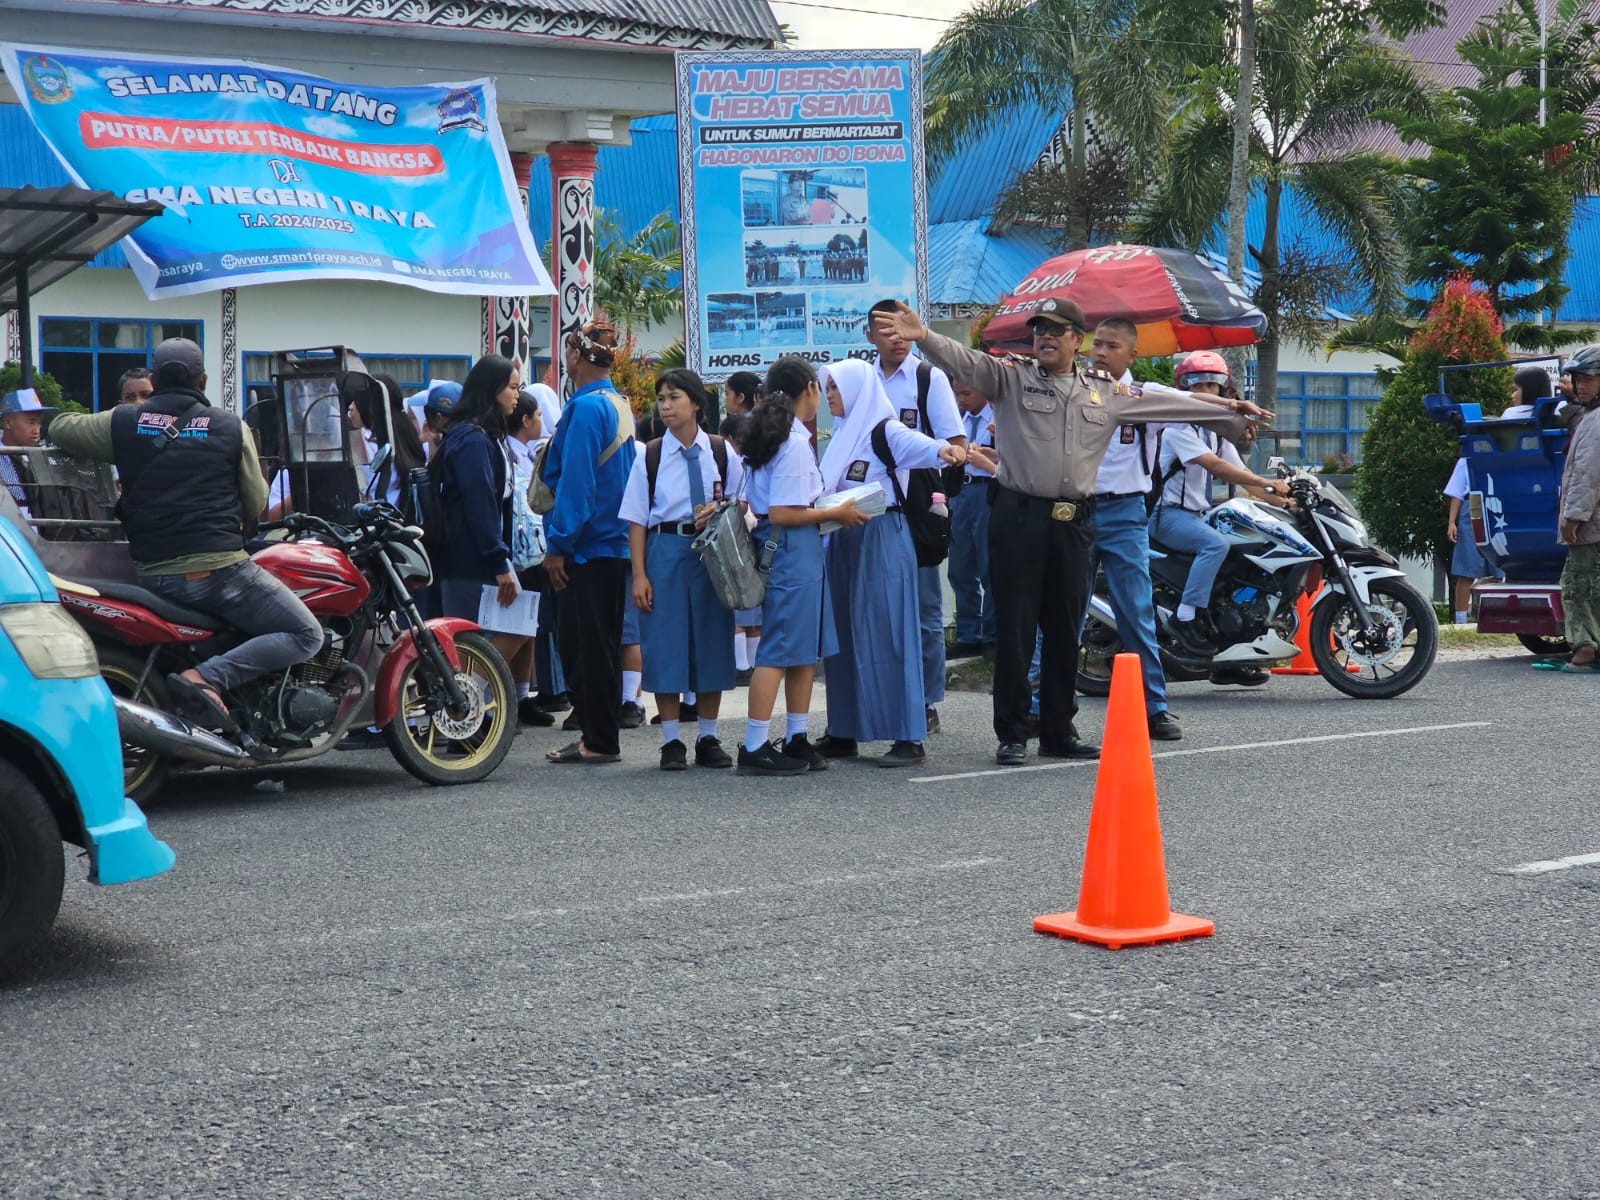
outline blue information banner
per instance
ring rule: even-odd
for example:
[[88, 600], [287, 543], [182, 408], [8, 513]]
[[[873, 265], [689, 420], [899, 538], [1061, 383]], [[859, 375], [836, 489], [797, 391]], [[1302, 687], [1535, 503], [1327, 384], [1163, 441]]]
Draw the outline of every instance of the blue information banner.
[[866, 337], [868, 308], [878, 300], [895, 297], [917, 307], [926, 292], [926, 206], [920, 62], [917, 51], [681, 52], [676, 56], [687, 362], [709, 380], [721, 380], [741, 369], [760, 370], [781, 354], [798, 354], [817, 364], [876, 356]]
[[243, 285], [319, 278], [374, 279], [450, 294], [550, 295], [554, 288], [533, 244], [496, 114], [494, 81], [379, 88], [348, 85], [300, 72], [242, 61], [160, 58], [5, 44], [0, 49], [7, 78], [44, 138], [79, 184], [134, 200], [158, 199], [168, 210], [129, 235], [127, 256], [150, 298], [187, 295]]

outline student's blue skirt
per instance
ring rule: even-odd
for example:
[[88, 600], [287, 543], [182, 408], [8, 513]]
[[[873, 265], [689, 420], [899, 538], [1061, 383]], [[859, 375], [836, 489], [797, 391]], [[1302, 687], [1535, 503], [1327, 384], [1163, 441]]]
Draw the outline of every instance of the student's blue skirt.
[[753, 608], [733, 610], [734, 625], [741, 628], [759, 628], [762, 624], [763, 607], [759, 605]]
[[641, 613], [635, 605], [632, 598], [631, 575], [630, 575], [627, 589], [620, 645], [627, 646], [641, 644], [641, 626], [640, 621]]
[[[771, 563], [762, 610], [762, 633], [755, 663], [756, 667], [806, 667], [837, 652], [838, 645], [825, 577], [822, 539], [815, 526], [796, 526], [771, 531], [779, 544]], [[770, 524], [762, 520], [754, 532], [758, 546], [768, 540]]]
[[1473, 529], [1468, 504], [1463, 500], [1457, 523], [1458, 537], [1452, 552], [1451, 575], [1473, 579], [1483, 578], [1490, 573], [1481, 551], [1474, 541]]
[[888, 512], [863, 525], [834, 532], [828, 540], [826, 556], [829, 589], [838, 632], [839, 652], [826, 660], [827, 730], [833, 736], [867, 741], [890, 740], [922, 741], [927, 735], [919, 618], [918, 567], [909, 531], [901, 512]]
[[643, 667], [643, 690], [660, 694], [720, 692], [734, 688], [736, 675], [733, 647], [733, 615], [718, 599], [701, 558], [691, 550], [692, 539], [668, 533], [650, 533], [647, 540], [645, 562], [653, 593], [653, 611], [639, 613]]

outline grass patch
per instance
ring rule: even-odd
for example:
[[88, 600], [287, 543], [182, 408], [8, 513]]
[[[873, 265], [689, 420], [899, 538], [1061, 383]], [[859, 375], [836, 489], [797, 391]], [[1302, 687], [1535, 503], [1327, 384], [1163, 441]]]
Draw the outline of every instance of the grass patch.
[[1500, 633], [1480, 633], [1470, 630], [1442, 624], [1439, 630], [1439, 646], [1443, 649], [1521, 648], [1521, 644], [1515, 635]]

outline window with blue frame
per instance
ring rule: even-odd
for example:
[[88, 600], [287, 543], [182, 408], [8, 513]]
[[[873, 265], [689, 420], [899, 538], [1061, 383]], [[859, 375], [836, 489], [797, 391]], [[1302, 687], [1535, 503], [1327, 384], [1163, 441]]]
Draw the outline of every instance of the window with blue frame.
[[1272, 406], [1276, 416], [1271, 426], [1263, 430], [1256, 458], [1263, 459], [1263, 455], [1280, 455], [1293, 464], [1305, 464], [1320, 467], [1329, 462], [1359, 462], [1363, 439], [1373, 410], [1382, 394], [1375, 374], [1324, 372], [1285, 372], [1278, 375], [1278, 395]]
[[[464, 381], [472, 363], [471, 357], [462, 355], [395, 355], [362, 353], [361, 361], [370, 373], [391, 375], [408, 396], [425, 388], [431, 380]], [[259, 397], [273, 389], [272, 372], [273, 354], [261, 352], [246, 352], [243, 357], [244, 386], [246, 398], [253, 389]]]
[[185, 337], [203, 346], [203, 322], [120, 318], [45, 317], [39, 319], [40, 366], [61, 385], [63, 396], [94, 412], [113, 407], [121, 400], [118, 382], [125, 370], [150, 367], [155, 346], [171, 337]]

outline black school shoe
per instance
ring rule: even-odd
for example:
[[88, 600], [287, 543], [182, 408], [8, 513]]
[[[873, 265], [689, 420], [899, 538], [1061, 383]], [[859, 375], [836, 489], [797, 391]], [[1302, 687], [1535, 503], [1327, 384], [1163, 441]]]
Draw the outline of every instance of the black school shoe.
[[618, 712], [618, 724], [621, 729], [632, 729], [641, 727], [645, 721], [645, 711], [641, 705], [633, 701], [627, 701], [620, 706]]
[[663, 744], [660, 755], [660, 769], [664, 771], [682, 771], [687, 769], [687, 749], [681, 740], [675, 739]]
[[782, 754], [789, 758], [803, 762], [809, 771], [826, 771], [829, 766], [828, 760], [809, 741], [805, 734], [797, 734], [786, 740], [782, 747]]
[[857, 739], [837, 737], [826, 732], [813, 748], [825, 758], [834, 759], [855, 758], [860, 754]]
[[[691, 723], [698, 720], [698, 711], [696, 705], [680, 704], [680, 723]], [[659, 712], [649, 720], [652, 726], [659, 726], [663, 719]]]
[[1025, 742], [999, 742], [995, 756], [996, 765], [1011, 767], [1024, 765], [1027, 760], [1027, 750]]
[[1149, 715], [1147, 722], [1149, 735], [1152, 740], [1169, 741], [1181, 741], [1183, 735], [1175, 717], [1169, 711], [1163, 710]]
[[572, 732], [577, 731], [581, 731], [581, 722], [575, 710], [564, 720], [561, 727], [563, 731]]
[[1186, 621], [1173, 619], [1170, 625], [1171, 632], [1180, 649], [1193, 658], [1209, 660], [1217, 651], [1217, 645], [1207, 634], [1199, 617]]
[[518, 701], [518, 716], [521, 724], [530, 726], [543, 727], [555, 726], [555, 716], [553, 712], [540, 707], [534, 697], [525, 697]]
[[808, 765], [803, 761], [786, 756], [773, 743], [765, 743], [755, 752], [741, 746], [737, 756], [737, 775], [793, 776], [805, 773]]
[[553, 713], [565, 711], [572, 707], [568, 692], [561, 692], [547, 696], [541, 692], [535, 699], [537, 706], [544, 711]]
[[1210, 676], [1210, 683], [1221, 686], [1232, 685], [1247, 687], [1262, 686], [1270, 680], [1270, 672], [1255, 665], [1219, 667], [1214, 669]]
[[922, 743], [897, 739], [886, 753], [877, 760], [880, 767], [902, 767], [923, 764], [926, 760], [926, 754]]
[[1072, 725], [1065, 741], [1061, 742], [1041, 740], [1038, 752], [1040, 757], [1047, 758], [1090, 760], [1099, 758], [1101, 750], [1098, 746], [1083, 740]]
[[715, 736], [708, 735], [697, 740], [695, 744], [695, 765], [699, 767], [723, 769], [733, 767], [733, 759], [729, 756]]

